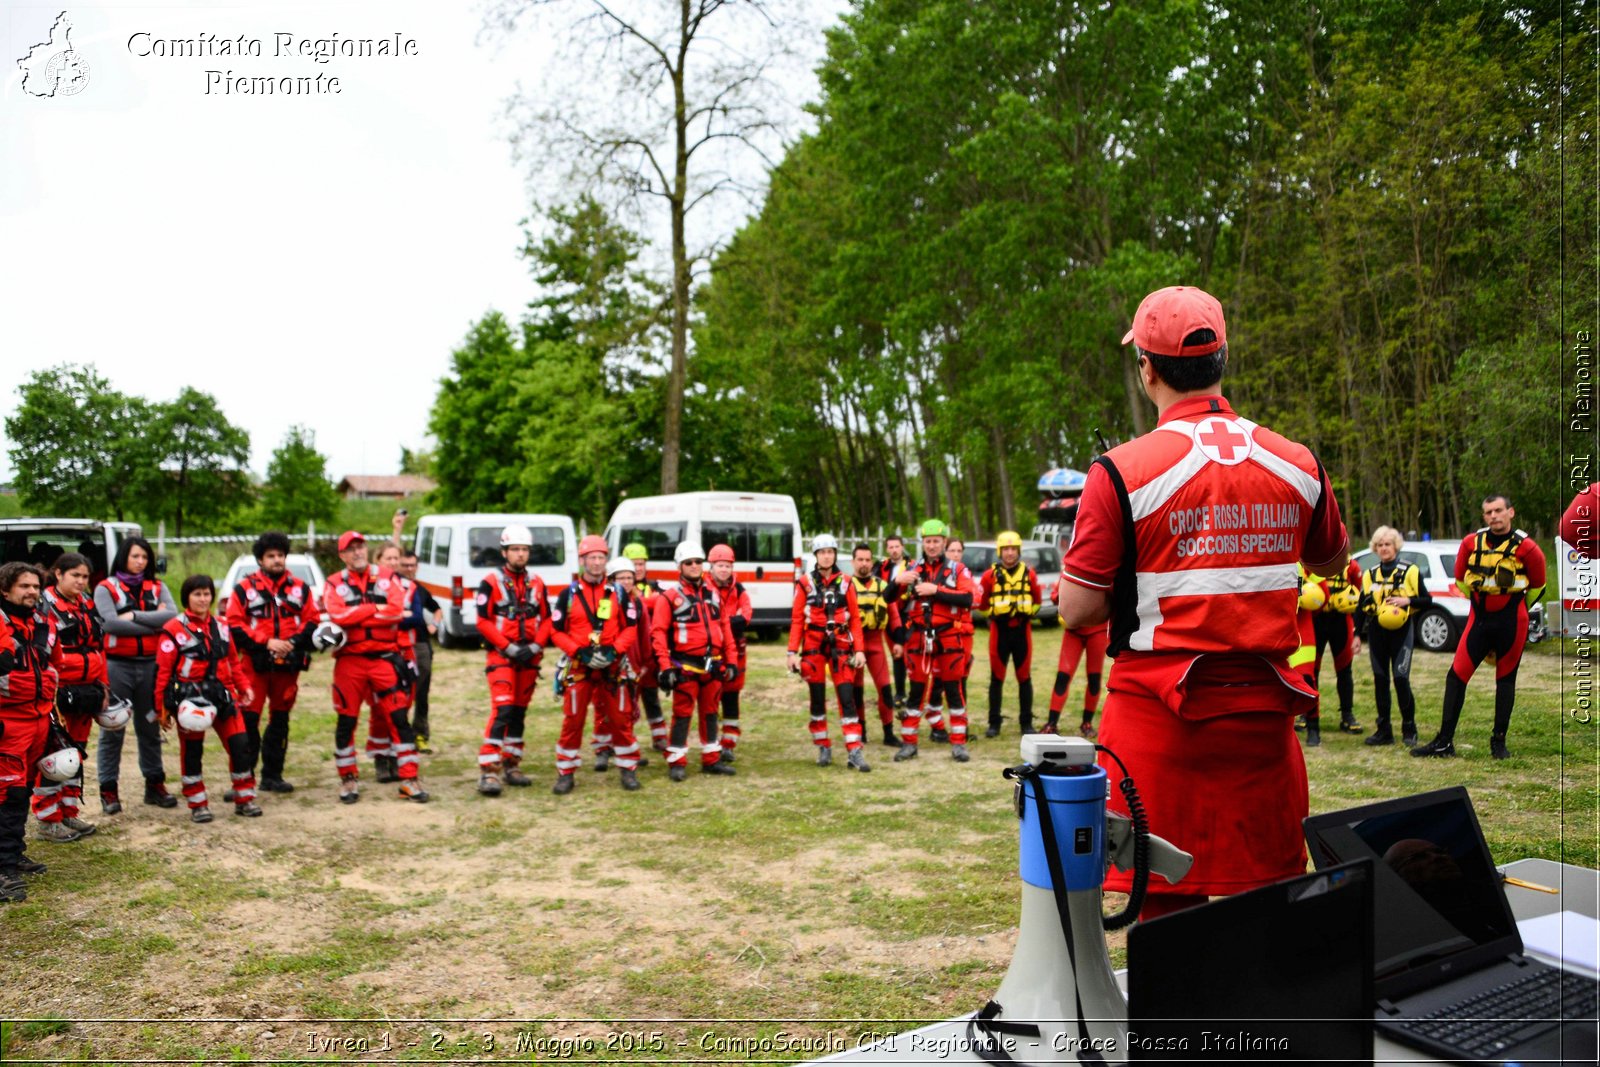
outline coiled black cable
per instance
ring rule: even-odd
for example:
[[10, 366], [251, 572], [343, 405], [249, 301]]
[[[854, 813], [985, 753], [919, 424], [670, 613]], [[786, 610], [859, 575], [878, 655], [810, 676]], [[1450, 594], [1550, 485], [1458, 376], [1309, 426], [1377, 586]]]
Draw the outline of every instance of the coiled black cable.
[[1096, 750], [1107, 754], [1116, 762], [1123, 775], [1118, 784], [1127, 806], [1134, 836], [1134, 866], [1128, 901], [1123, 910], [1111, 916], [1103, 917], [1103, 927], [1108, 931], [1120, 929], [1130, 925], [1137, 919], [1145, 899], [1149, 877], [1150, 835], [1148, 818], [1133, 781], [1122, 761], [1109, 748], [1096, 744]]

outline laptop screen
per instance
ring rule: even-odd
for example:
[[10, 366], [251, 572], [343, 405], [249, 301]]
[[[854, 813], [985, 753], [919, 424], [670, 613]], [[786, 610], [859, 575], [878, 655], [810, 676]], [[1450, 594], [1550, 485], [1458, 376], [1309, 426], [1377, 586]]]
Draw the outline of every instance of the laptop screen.
[[1352, 1062], [1372, 1060], [1372, 944], [1349, 933], [1369, 925], [1373, 909], [1371, 863], [1362, 861], [1299, 877], [1134, 925], [1128, 936], [1129, 1059], [1145, 1062]]
[[1465, 788], [1456, 787], [1306, 819], [1306, 843], [1317, 868], [1363, 858], [1373, 859], [1376, 908], [1374, 930], [1377, 994], [1391, 997], [1429, 982], [1434, 975], [1455, 971], [1521, 948], [1520, 939]]

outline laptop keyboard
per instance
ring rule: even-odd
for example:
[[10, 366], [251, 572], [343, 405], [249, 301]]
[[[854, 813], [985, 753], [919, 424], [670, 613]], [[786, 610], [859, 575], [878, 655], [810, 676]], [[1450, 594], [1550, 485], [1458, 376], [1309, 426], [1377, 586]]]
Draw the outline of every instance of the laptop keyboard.
[[1424, 1016], [1386, 1021], [1386, 1025], [1465, 1051], [1473, 1057], [1492, 1056], [1555, 1025], [1558, 1020], [1594, 1020], [1600, 1008], [1600, 984], [1593, 979], [1543, 966], [1531, 974], [1487, 990]]

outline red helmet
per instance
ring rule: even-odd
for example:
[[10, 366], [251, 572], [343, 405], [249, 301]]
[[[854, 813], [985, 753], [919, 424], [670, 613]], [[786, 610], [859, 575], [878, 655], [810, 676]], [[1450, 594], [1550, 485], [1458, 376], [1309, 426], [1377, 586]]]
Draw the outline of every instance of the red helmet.
[[719, 544], [713, 546], [709, 551], [707, 559], [709, 563], [723, 562], [734, 563], [736, 559], [733, 549], [728, 544]]
[[597, 552], [609, 555], [609, 546], [604, 537], [590, 534], [583, 538], [578, 547], [578, 554], [580, 558], [586, 555]]

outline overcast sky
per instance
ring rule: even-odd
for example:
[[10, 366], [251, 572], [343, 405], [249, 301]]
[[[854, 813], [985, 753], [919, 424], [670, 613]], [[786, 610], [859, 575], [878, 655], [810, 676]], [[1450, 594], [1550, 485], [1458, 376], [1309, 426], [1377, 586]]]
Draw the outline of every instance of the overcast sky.
[[[252, 435], [252, 467], [259, 474], [290, 424], [312, 426], [333, 475], [395, 472], [401, 445], [422, 446], [437, 381], [470, 324], [491, 307], [516, 318], [534, 291], [517, 252], [530, 203], [525, 172], [512, 158], [503, 106], [519, 82], [527, 89], [574, 74], [532, 33], [482, 40], [484, 0], [328, 0], [322, 3], [109, 3], [66, 7], [73, 45], [88, 70], [82, 91], [43, 99], [24, 92], [18, 60], [48, 38], [62, 6], [8, 2], [0, 16], [0, 237], [0, 417], [15, 412], [17, 383], [35, 366], [91, 361], [121, 390], [163, 400], [188, 384], [216, 395], [226, 413]], [[415, 39], [417, 54], [390, 59], [274, 57], [278, 32], [308, 37]], [[208, 68], [266, 77], [336, 75], [339, 94], [259, 96], [206, 94]], [[136, 55], [158, 39], [259, 38], [263, 56], [187, 58]], [[845, 7], [841, 0], [800, 0], [816, 30], [813, 58], [821, 53], [820, 29]], [[702, 238], [733, 231], [742, 216], [730, 200], [702, 223]], [[806, 62], [785, 86], [795, 105], [816, 95]], [[0, 454], [0, 481], [11, 477], [10, 459]]]

